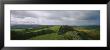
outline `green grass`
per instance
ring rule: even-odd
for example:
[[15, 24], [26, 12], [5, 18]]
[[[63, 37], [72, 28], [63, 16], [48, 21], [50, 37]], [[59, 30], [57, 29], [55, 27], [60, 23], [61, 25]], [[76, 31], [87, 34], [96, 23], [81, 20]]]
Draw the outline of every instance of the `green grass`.
[[[76, 31], [77, 30], [80, 32], [85, 32], [81, 35], [86, 35], [87, 36], [91, 39], [98, 40], [96, 39], [100, 39], [100, 30], [97, 26], [96, 28], [91, 28], [87, 29], [85, 28], [81, 28], [77, 29], [76, 27]], [[87, 37], [86, 36], [86, 38], [87, 38]]]
[[12, 29], [12, 31], [24, 31], [26, 29]]
[[52, 31], [58, 32], [60, 27], [62, 26], [54, 26], [52, 27], [48, 28], [52, 30], [54, 30]]
[[61, 35], [56, 34], [58, 33], [50, 33], [52, 34], [47, 34], [34, 37], [33, 37], [28, 40], [58, 40], [63, 39], [63, 36]]

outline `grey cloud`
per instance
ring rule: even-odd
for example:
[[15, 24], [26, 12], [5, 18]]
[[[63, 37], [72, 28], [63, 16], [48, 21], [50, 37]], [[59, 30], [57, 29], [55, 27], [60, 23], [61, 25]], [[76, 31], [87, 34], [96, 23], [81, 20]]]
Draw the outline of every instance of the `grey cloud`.
[[[49, 11], [51, 10], [46, 11], [48, 10], [43, 10], [39, 11], [41, 10], [37, 11], [38, 10], [34, 11], [30, 11], [26, 10], [28, 11], [15, 10], [11, 10], [11, 17], [14, 17], [18, 19], [20, 18], [20, 20], [23, 20], [22, 23], [24, 22], [25, 25], [25, 22], [29, 22], [31, 25], [34, 21], [35, 24], [43, 24], [45, 21], [46, 23], [45, 24], [61, 24], [76, 25], [89, 25], [96, 24], [100, 24], [100, 11], [98, 10], [60, 10], [58, 11], [56, 10], [57, 11], [53, 10]], [[17, 23], [20, 23], [19, 20], [13, 20], [12, 19], [12, 23], [16, 23], [14, 22], [13, 21], [17, 21]], [[26, 19], [27, 17], [31, 17], [29, 18], [30, 20]], [[39, 22], [35, 21], [37, 20], [41, 21]], [[32, 18], [33, 20], [30, 19]]]
[[36, 15], [34, 14], [30, 14], [28, 11], [24, 10], [11, 10], [10, 12], [12, 16], [19, 18], [32, 17], [36, 17]]

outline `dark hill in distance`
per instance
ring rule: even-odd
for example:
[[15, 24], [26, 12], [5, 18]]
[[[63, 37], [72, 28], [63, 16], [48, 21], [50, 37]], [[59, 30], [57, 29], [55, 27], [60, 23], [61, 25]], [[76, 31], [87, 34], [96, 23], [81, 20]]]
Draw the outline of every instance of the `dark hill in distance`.
[[18, 28], [16, 29], [22, 29], [31, 28], [35, 28], [44, 27], [48, 27], [53, 25], [23, 25], [19, 24], [21, 25], [11, 25], [11, 27], [12, 29], [16, 28], [14, 29]]
[[[16, 29], [17, 28], [17, 29], [25, 29], [25, 28], [39, 28], [39, 27], [63, 26], [65, 27], [70, 25], [37, 25], [37, 24], [33, 24], [33, 25], [25, 25], [25, 24], [19, 24], [19, 25], [11, 25], [11, 27], [12, 29]], [[96, 27], [101, 25], [87, 25], [87, 26], [83, 26], [83, 27], [89, 27], [92, 26], [92, 27]], [[74, 27], [74, 26], [71, 26], [71, 27]], [[79, 25], [78, 27], [80, 27]], [[77, 27], [77, 26], [76, 26]], [[82, 27], [82, 26], [81, 27]]]

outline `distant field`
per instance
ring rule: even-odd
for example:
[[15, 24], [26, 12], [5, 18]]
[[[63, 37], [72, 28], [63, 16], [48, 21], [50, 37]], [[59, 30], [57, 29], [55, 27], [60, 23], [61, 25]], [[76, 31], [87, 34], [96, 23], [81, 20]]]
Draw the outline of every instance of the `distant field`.
[[46, 25], [48, 26], [44, 25], [45, 26], [41, 25], [43, 26], [36, 26], [38, 27], [32, 26], [33, 27], [29, 26], [24, 26], [26, 27], [20, 26], [11, 26], [11, 40], [100, 40], [100, 26], [94, 26], [96, 25], [92, 26], [57, 26], [59, 25], [54, 26], [50, 26]]

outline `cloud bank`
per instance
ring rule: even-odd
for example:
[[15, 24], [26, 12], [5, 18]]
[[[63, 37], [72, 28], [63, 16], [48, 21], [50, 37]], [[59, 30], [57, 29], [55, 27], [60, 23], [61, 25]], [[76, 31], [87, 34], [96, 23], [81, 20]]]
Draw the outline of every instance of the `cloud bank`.
[[33, 10], [35, 11], [29, 10], [24, 10], [26, 11], [22, 10], [11, 10], [10, 14], [11, 12], [11, 25], [20, 24], [31, 24], [46, 25], [99, 25], [100, 23], [100, 11], [98, 10], [70, 10], [72, 11], [68, 10], [40, 10], [42, 11], [38, 10], [39, 11], [35, 10], [37, 11]]

